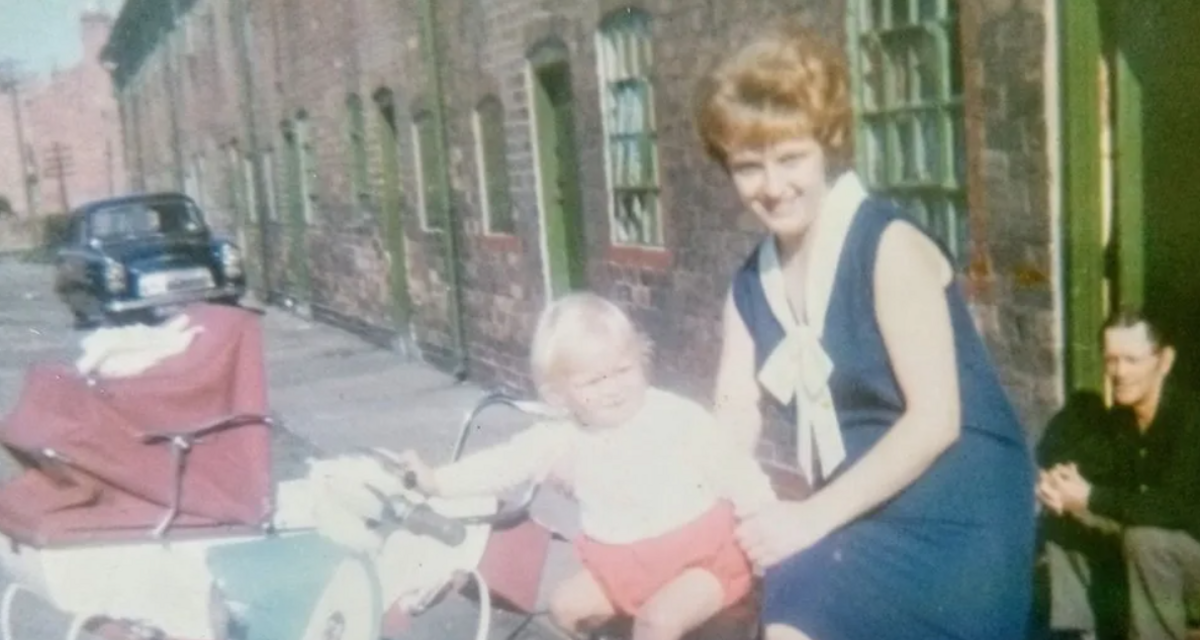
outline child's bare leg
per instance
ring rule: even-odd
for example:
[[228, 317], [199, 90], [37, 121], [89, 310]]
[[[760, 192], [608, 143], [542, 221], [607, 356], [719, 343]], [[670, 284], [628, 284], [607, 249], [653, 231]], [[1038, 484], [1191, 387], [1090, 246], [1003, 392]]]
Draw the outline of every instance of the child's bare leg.
[[677, 640], [710, 619], [721, 610], [725, 599], [724, 590], [717, 578], [709, 572], [701, 569], [689, 569], [662, 588], [642, 607], [635, 621], [633, 640]]
[[583, 626], [591, 627], [615, 616], [616, 612], [597, 581], [587, 570], [583, 570], [558, 585], [551, 597], [550, 612], [555, 624], [572, 633], [580, 631]]

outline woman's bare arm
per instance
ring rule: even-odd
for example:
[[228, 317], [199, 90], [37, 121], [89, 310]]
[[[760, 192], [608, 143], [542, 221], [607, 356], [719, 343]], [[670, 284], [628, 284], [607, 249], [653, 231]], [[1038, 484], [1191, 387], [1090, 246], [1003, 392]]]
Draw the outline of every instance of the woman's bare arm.
[[756, 376], [755, 350], [753, 340], [735, 304], [731, 291], [727, 297], [723, 312], [723, 341], [714, 396], [714, 412], [720, 425], [732, 431], [736, 441], [749, 452], [753, 453], [759, 440], [762, 422], [759, 406], [760, 392]]
[[918, 479], [961, 435], [961, 411], [954, 338], [945, 290], [953, 274], [944, 256], [929, 239], [907, 222], [889, 226], [882, 236], [874, 273], [874, 286], [877, 320], [906, 408], [896, 423], [852, 468], [811, 498], [817, 508], [829, 516], [832, 528], [840, 527], [902, 491]]

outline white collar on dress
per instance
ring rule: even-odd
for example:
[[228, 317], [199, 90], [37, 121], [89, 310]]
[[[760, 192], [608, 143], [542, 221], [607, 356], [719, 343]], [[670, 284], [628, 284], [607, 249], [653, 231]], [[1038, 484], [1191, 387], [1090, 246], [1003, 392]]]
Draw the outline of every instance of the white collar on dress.
[[814, 450], [823, 475], [831, 474], [845, 458], [845, 450], [828, 382], [834, 366], [820, 342], [840, 257], [851, 225], [867, 194], [856, 173], [847, 171], [837, 179], [827, 195], [822, 206], [812, 242], [812, 252], [803, 287], [805, 318], [799, 320], [792, 311], [774, 237], [769, 237], [761, 244], [758, 263], [762, 286], [768, 305], [784, 331], [784, 337], [768, 357], [758, 375], [759, 380], [767, 391], [784, 405], [795, 399], [796, 405], [798, 461], [807, 481], [814, 481]]

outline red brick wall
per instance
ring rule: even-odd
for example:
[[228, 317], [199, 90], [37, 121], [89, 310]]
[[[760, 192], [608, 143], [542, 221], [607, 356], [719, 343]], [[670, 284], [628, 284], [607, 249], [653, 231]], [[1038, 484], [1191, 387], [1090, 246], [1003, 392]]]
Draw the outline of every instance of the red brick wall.
[[[594, 48], [594, 32], [603, 15], [627, 3], [617, 1], [435, 0], [441, 43], [452, 206], [461, 223], [464, 328], [472, 375], [481, 382], [526, 387], [526, 352], [535, 314], [545, 301], [525, 69], [527, 52], [551, 35], [567, 45], [572, 73], [590, 285], [627, 305], [657, 345], [659, 382], [703, 399], [710, 391], [719, 343], [718, 318], [731, 273], [758, 237], [719, 169], [704, 158], [691, 126], [689, 105], [696, 79], [713, 56], [785, 14], [802, 16], [828, 34], [844, 34], [844, 2], [691, 0], [642, 0], [632, 3], [652, 13], [655, 54], [654, 76], [667, 253], [649, 257], [610, 248]], [[398, 119], [407, 283], [413, 306], [412, 331], [428, 360], [453, 365], [452, 296], [444, 233], [424, 233], [417, 222], [411, 115], [431, 102], [429, 70], [423, 58], [417, 0], [258, 0], [249, 3], [251, 104], [243, 105], [231, 15], [236, 0], [199, 0], [185, 21], [193, 25], [210, 11], [216, 16], [217, 49], [194, 45], [196, 72], [186, 71], [179, 118], [186, 158], [237, 140], [243, 149], [272, 152], [277, 215], [252, 230], [257, 250], [268, 264], [269, 287], [279, 295], [304, 296], [287, 260], [301, 250], [307, 257], [313, 310], [378, 336], [392, 332], [388, 246], [379, 198], [383, 181], [371, 97], [382, 88], [394, 92]], [[1056, 344], [1052, 241], [1041, 68], [1045, 35], [1040, 3], [963, 3], [962, 31], [967, 63], [972, 259], [966, 283], [980, 325], [1022, 414], [1031, 425], [1038, 425], [1057, 403], [1061, 348]], [[471, 115], [485, 95], [496, 95], [505, 106], [508, 166], [517, 230], [511, 238], [484, 235]], [[137, 146], [143, 176], [170, 176], [170, 136], [163, 54], [160, 50], [125, 91], [127, 110], [139, 110], [126, 134]], [[306, 112], [312, 147], [313, 221], [298, 234], [289, 233], [282, 122]], [[346, 99], [352, 93], [362, 97], [367, 115], [372, 197], [360, 203], [351, 191]]]

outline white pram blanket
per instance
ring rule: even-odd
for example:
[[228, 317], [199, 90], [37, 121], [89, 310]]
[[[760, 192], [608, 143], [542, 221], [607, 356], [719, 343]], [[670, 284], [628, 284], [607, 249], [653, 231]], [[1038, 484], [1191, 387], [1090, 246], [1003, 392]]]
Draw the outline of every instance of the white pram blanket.
[[80, 343], [83, 352], [75, 363], [80, 374], [104, 377], [127, 377], [140, 374], [165, 359], [186, 351], [196, 334], [204, 330], [202, 326], [190, 325], [190, 318], [183, 313], [160, 325], [152, 326], [142, 324], [98, 329], [84, 337]]

